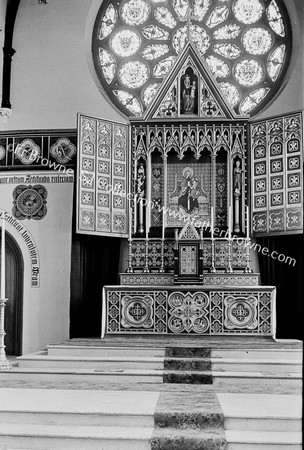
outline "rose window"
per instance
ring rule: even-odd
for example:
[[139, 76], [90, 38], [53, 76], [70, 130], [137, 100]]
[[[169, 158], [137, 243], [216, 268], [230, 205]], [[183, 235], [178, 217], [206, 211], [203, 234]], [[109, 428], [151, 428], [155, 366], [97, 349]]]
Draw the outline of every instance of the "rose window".
[[95, 68], [101, 83], [110, 100], [126, 115], [141, 116], [155, 97], [163, 81], [170, 71], [176, 59], [190, 39], [229, 103], [238, 115], [254, 115], [268, 103], [278, 90], [284, 77], [289, 61], [292, 43], [290, 23], [284, 6], [281, 0], [133, 0], [104, 0], [98, 13], [94, 28], [92, 45]]

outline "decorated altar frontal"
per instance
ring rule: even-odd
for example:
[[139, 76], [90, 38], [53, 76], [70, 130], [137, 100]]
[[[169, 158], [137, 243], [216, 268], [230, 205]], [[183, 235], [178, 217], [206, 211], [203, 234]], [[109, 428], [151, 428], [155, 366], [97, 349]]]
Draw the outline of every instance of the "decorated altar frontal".
[[[103, 292], [102, 338], [106, 334], [165, 334], [184, 335], [188, 334], [197, 335], [246, 335], [275, 336], [275, 288], [267, 286], [246, 286], [240, 287], [239, 283], [235, 286], [187, 285], [158, 287], [154, 286], [123, 285], [117, 286], [105, 286]], [[148, 277], [154, 277], [150, 273]], [[255, 276], [251, 275], [253, 281]], [[159, 277], [160, 274], [154, 276]]]

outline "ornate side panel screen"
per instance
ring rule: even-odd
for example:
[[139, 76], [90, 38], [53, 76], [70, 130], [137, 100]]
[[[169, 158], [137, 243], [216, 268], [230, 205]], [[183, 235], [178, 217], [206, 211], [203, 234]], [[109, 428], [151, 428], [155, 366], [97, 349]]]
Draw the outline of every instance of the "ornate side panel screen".
[[251, 124], [251, 149], [252, 185], [252, 222], [253, 232], [256, 236], [261, 235], [283, 233], [298, 233], [303, 231], [303, 171], [302, 150], [303, 146], [302, 125], [302, 113], [292, 114]]
[[128, 165], [129, 151], [129, 132], [128, 125], [91, 117], [79, 115], [78, 120], [78, 165], [77, 188], [77, 232], [82, 233], [124, 237], [128, 237], [129, 210], [126, 195], [129, 190], [128, 175], [129, 169]]

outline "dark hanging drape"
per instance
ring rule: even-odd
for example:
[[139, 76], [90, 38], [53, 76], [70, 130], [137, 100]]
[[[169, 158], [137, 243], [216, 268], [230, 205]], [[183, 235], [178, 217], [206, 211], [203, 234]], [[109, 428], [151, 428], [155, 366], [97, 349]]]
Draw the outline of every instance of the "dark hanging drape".
[[72, 243], [71, 274], [70, 327], [70, 337], [100, 337], [101, 333], [102, 291], [104, 285], [118, 284], [119, 259], [120, 255], [120, 238], [114, 238], [84, 235], [73, 233]]
[[[258, 238], [257, 243], [263, 248], [265, 247], [269, 249], [269, 256], [275, 250], [277, 259], [279, 254], [285, 256], [285, 261], [280, 262], [279, 260], [263, 254], [260, 252], [258, 253], [260, 268], [262, 285], [272, 285], [277, 287], [277, 337], [287, 339], [303, 339], [303, 279], [304, 275], [303, 270], [303, 233], [297, 235], [268, 237]], [[294, 258], [296, 263], [291, 262], [287, 257]], [[284, 259], [281, 255], [279, 259]]]

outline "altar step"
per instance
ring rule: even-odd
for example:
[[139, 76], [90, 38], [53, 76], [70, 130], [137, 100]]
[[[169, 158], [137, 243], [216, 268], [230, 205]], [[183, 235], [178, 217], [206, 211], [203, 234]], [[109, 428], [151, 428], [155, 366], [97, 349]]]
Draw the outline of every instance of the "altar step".
[[0, 389], [1, 402], [0, 407], [0, 449], [11, 450], [23, 449], [38, 450], [56, 449], [65, 450], [99, 450], [103, 448], [109, 450], [149, 450], [154, 427], [154, 413], [159, 396], [158, 392], [110, 391], [27, 389]]
[[132, 345], [123, 347], [119, 346], [105, 346], [75, 345], [53, 344], [46, 345], [46, 354], [53, 357], [57, 356], [94, 357], [107, 357], [105, 356], [113, 357], [118, 356], [145, 357], [164, 357], [166, 353], [165, 347], [149, 347]]
[[218, 393], [217, 395], [225, 417], [224, 425], [226, 438], [228, 443], [228, 450], [302, 450], [302, 400], [301, 395], [250, 394], [246, 394]]
[[284, 432], [276, 431], [278, 432], [258, 431], [238, 431], [232, 430], [230, 431], [226, 431], [226, 438], [229, 444], [227, 450], [302, 450], [302, 432]]
[[164, 366], [164, 357], [152, 356], [142, 356], [126, 355], [125, 352], [120, 349], [120, 353], [116, 356], [106, 355], [108, 356], [72, 356], [68, 355], [56, 356], [50, 356], [46, 350], [44, 351], [34, 353], [24, 356], [18, 358], [19, 367], [26, 368], [55, 368], [84, 369], [82, 368], [100, 370], [98, 369], [109, 370], [124, 370], [128, 369], [137, 370], [163, 370]]
[[268, 387], [274, 382], [282, 386], [292, 384], [301, 389], [302, 360], [302, 348], [252, 348], [247, 350], [242, 348], [226, 348], [188, 347], [143, 347], [132, 345], [128, 346], [102, 346], [48, 345], [45, 351], [37, 352], [17, 358], [18, 366], [9, 371], [0, 371], [0, 381], [7, 379], [13, 380], [42, 381], [55, 382], [63, 380], [72, 382], [76, 382], [84, 378], [94, 384], [110, 382], [117, 383], [160, 383], [213, 384], [217, 386], [227, 386], [235, 384], [257, 383], [262, 386]]

